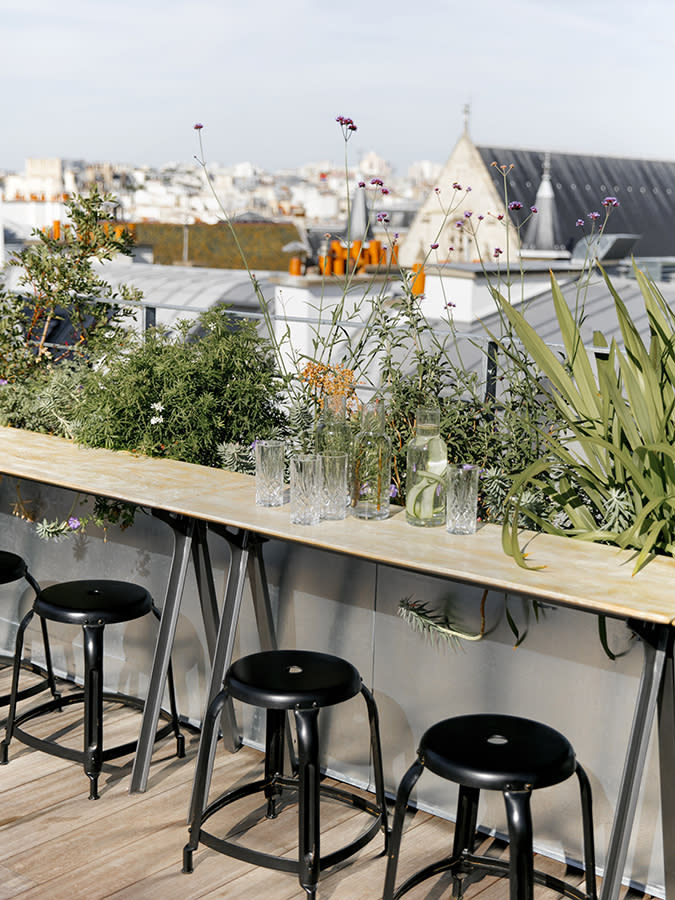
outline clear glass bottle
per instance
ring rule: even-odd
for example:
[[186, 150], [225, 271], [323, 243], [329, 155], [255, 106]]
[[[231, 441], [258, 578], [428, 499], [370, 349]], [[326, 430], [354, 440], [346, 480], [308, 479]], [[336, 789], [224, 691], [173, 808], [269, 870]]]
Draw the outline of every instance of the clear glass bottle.
[[347, 421], [346, 408], [346, 398], [342, 395], [324, 396], [323, 408], [315, 429], [316, 453], [329, 452], [350, 452], [351, 446], [351, 429]]
[[389, 514], [391, 483], [391, 465], [392, 451], [391, 442], [385, 431], [385, 410], [383, 400], [378, 398], [367, 403], [362, 407], [361, 429], [354, 439], [352, 450], [351, 469], [351, 514], [357, 517], [368, 519], [386, 519]]
[[446, 487], [445, 476], [447, 465], [447, 446], [440, 435], [440, 409], [436, 407], [422, 407], [417, 409], [415, 435], [408, 444], [406, 471], [406, 521], [411, 524], [424, 527], [441, 525], [445, 524], [446, 504]]

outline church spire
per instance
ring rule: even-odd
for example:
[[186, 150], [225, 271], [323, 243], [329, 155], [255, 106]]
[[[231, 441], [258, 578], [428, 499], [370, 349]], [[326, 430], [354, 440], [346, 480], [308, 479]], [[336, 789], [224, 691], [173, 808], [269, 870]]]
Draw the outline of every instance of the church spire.
[[544, 250], [551, 250], [555, 248], [554, 235], [554, 212], [555, 200], [550, 176], [551, 155], [547, 151], [544, 156], [542, 178], [536, 196], [535, 205], [537, 209], [537, 213], [533, 215], [529, 223], [525, 237], [524, 246], [529, 249]]

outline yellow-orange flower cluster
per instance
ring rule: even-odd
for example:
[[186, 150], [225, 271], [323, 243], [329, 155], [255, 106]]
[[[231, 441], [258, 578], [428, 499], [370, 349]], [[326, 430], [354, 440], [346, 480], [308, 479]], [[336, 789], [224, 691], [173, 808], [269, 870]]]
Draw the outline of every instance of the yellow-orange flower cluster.
[[330, 365], [314, 362], [308, 362], [301, 373], [301, 378], [310, 385], [320, 407], [323, 407], [325, 397], [343, 396], [349, 401], [355, 394], [354, 371], [341, 364]]

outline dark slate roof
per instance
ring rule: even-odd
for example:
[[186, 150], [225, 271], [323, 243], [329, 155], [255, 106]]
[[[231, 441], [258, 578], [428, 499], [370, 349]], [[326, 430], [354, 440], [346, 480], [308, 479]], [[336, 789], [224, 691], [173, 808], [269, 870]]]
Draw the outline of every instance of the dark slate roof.
[[[584, 234], [576, 224], [579, 218], [587, 218], [589, 212], [599, 211], [604, 218], [602, 200], [607, 196], [615, 196], [621, 205], [612, 210], [606, 229], [607, 233], [635, 234], [640, 236], [633, 248], [634, 254], [642, 257], [675, 256], [675, 162], [550, 152], [551, 180], [555, 198], [554, 229], [556, 249], [570, 249]], [[508, 200], [523, 202], [523, 217], [535, 203], [537, 190], [541, 181], [545, 152], [494, 147], [477, 147], [501, 197], [504, 193], [504, 181], [499, 169], [491, 165], [494, 160], [499, 165], [513, 166], [507, 177]]]

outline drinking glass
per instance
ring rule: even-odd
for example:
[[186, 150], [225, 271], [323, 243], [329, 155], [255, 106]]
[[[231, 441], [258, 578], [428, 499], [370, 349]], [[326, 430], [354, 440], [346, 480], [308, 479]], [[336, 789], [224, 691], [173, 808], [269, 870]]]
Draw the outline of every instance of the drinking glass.
[[347, 452], [327, 451], [321, 454], [323, 469], [323, 483], [321, 513], [321, 519], [340, 520], [346, 517], [348, 497], [348, 483], [347, 479], [348, 467], [348, 456]]
[[292, 524], [307, 525], [315, 525], [319, 524], [321, 512], [322, 488], [322, 461], [320, 455], [308, 454], [292, 456], [290, 462], [290, 520]]
[[255, 447], [256, 469], [256, 504], [270, 507], [283, 505], [284, 500], [284, 458], [285, 442], [281, 440], [257, 440]]
[[449, 464], [446, 473], [447, 483], [446, 528], [449, 533], [460, 534], [474, 534], [477, 526], [477, 510], [479, 466], [470, 464]]

